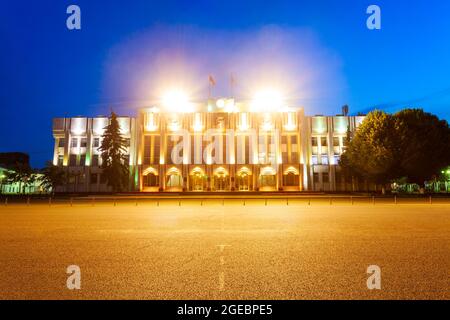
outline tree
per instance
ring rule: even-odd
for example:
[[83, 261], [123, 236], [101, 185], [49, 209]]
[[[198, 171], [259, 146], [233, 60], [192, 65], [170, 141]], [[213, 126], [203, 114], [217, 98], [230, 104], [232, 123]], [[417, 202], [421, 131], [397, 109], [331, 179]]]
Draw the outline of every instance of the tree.
[[102, 173], [106, 180], [108, 186], [112, 187], [114, 192], [119, 192], [124, 190], [128, 184], [128, 179], [129, 167], [127, 162], [126, 151], [127, 143], [120, 133], [120, 126], [115, 113], [111, 112], [110, 122], [108, 126], [104, 128], [105, 131], [102, 137], [102, 142], [100, 147], [102, 162], [101, 169], [102, 167]]
[[369, 113], [351, 139], [349, 138], [348, 145], [341, 158], [340, 164], [345, 171], [355, 176], [361, 177], [377, 184], [385, 184], [390, 180], [398, 176], [398, 159], [399, 155], [397, 131], [398, 131], [398, 122], [393, 116], [381, 111], [376, 110]]
[[341, 165], [345, 171], [379, 184], [385, 184], [397, 179], [423, 185], [425, 181], [438, 174], [440, 170], [450, 163], [450, 129], [448, 123], [444, 120], [439, 120], [436, 116], [419, 109], [405, 109], [393, 115], [387, 114], [381, 111], [374, 111], [368, 114], [366, 118], [350, 140], [347, 148], [341, 158]]
[[61, 186], [67, 184], [68, 178], [68, 173], [62, 168], [58, 166], [53, 165], [52, 161], [48, 161], [45, 168], [41, 171], [42, 175], [39, 179], [40, 181], [40, 186], [48, 192], [52, 192], [54, 195], [56, 187]]
[[19, 183], [19, 193], [24, 193], [27, 186], [32, 184], [35, 180], [35, 176], [30, 166], [26, 163], [16, 162], [12, 168], [6, 172], [6, 181], [11, 184], [15, 183]]
[[424, 182], [439, 174], [440, 171], [450, 163], [450, 129], [448, 124], [445, 120], [441, 120], [435, 115], [425, 112], [421, 109], [406, 109], [399, 112], [394, 115], [400, 124], [399, 130], [401, 155], [399, 159], [401, 175], [407, 178], [408, 182], [423, 185]]

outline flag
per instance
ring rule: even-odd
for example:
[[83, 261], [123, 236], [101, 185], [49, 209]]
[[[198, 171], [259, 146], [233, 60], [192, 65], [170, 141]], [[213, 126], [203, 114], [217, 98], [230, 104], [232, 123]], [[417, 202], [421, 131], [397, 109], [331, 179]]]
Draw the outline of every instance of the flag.
[[210, 85], [215, 86], [216, 85], [216, 81], [215, 80], [212, 76], [213, 75], [209, 75], [209, 81]]

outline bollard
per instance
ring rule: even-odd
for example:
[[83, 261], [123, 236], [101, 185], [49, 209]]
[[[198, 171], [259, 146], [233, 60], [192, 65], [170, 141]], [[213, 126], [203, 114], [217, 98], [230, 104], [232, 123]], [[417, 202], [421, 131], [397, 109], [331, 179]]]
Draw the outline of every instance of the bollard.
[[135, 206], [138, 206], [138, 200], [136, 198]]
[[354, 203], [354, 200], [352, 195], [350, 198], [351, 198], [351, 205], [355, 204]]
[[267, 197], [265, 200], [265, 206], [267, 206]]
[[49, 198], [49, 205], [50, 207], [52, 203], [51, 198], [50, 196]]
[[27, 197], [27, 206], [31, 205], [30, 204], [30, 197]]
[[116, 206], [116, 198], [114, 198], [114, 206]]
[[179, 200], [179, 206], [181, 206], [181, 200]]
[[332, 205], [332, 197], [330, 197], [329, 200], [329, 204]]
[[72, 208], [73, 204], [73, 199], [74, 198], [70, 197], [70, 205]]
[[8, 199], [6, 196], [5, 201], [5, 206], [9, 205], [8, 204]]
[[247, 205], [245, 203], [245, 198], [243, 201], [243, 206]]
[[311, 200], [312, 199], [308, 198], [308, 205], [311, 205]]
[[157, 205], [159, 208], [159, 198], [157, 201]]
[[394, 203], [397, 204], [397, 197], [398, 196], [394, 195]]
[[430, 194], [429, 199], [429, 203], [431, 206], [432, 202], [432, 197]]
[[201, 200], [201, 206], [203, 206], [203, 200]]
[[372, 202], [374, 206], [375, 204], [375, 196], [372, 196]]
[[286, 205], [289, 205], [288, 198], [286, 198]]
[[222, 206], [224, 206], [224, 199], [222, 199]]
[[91, 201], [91, 205], [94, 206], [95, 206], [95, 197], [93, 197]]

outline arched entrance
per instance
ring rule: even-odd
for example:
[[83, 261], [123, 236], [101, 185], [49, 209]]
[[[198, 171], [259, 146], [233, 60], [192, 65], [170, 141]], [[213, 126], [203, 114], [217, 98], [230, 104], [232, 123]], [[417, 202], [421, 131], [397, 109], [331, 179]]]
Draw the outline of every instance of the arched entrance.
[[143, 183], [143, 189], [146, 190], [151, 190], [155, 189], [156, 192], [159, 187], [159, 180], [158, 171], [155, 169], [150, 167], [143, 171], [142, 175]]
[[274, 168], [270, 166], [261, 169], [259, 178], [260, 188], [261, 191], [272, 191], [276, 190], [277, 184], [277, 179], [276, 172]]
[[221, 167], [218, 167], [214, 172], [214, 190], [217, 191], [228, 191], [229, 189], [229, 176], [228, 172], [225, 168]]
[[252, 173], [247, 167], [243, 167], [237, 172], [236, 183], [236, 189], [239, 191], [248, 191], [252, 189]]
[[165, 183], [166, 190], [171, 191], [181, 191], [183, 187], [183, 179], [180, 170], [174, 167], [171, 167], [166, 173], [166, 185]]
[[203, 191], [206, 187], [206, 178], [207, 178], [204, 172], [201, 168], [197, 167], [192, 170], [191, 171], [189, 177], [189, 187], [190, 191]]

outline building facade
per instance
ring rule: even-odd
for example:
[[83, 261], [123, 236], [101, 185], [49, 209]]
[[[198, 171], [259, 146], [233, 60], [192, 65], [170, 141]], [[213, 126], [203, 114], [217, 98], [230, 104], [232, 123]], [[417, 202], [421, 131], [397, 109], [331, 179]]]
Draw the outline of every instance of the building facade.
[[[127, 143], [127, 160], [130, 166], [129, 191], [152, 192], [184, 192], [313, 191], [350, 191], [353, 187], [340, 172], [338, 164], [341, 155], [345, 148], [347, 132], [356, 130], [363, 120], [364, 116], [305, 116], [302, 108], [254, 112], [250, 107], [243, 103], [236, 103], [231, 99], [219, 99], [201, 104], [188, 112], [168, 112], [155, 107], [140, 109], [136, 117], [119, 117], [121, 132]], [[69, 184], [57, 191], [76, 192], [109, 192], [101, 173], [101, 158], [98, 150], [103, 132], [109, 121], [108, 117], [74, 117], [70, 118], [57, 118], [53, 120], [54, 152], [53, 164], [65, 167], [71, 174]]]

